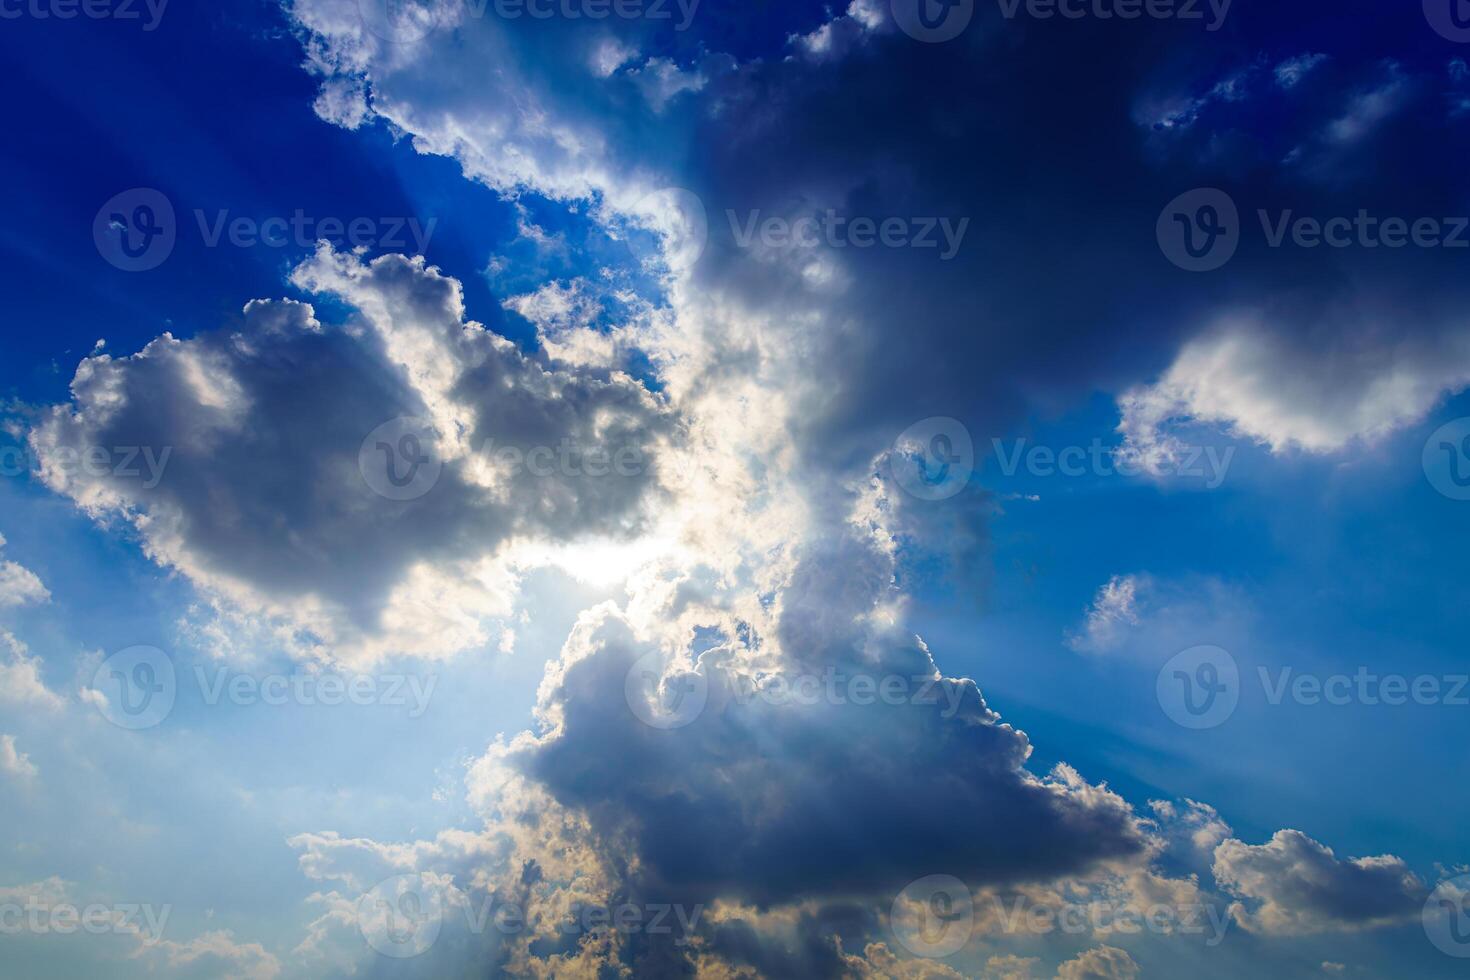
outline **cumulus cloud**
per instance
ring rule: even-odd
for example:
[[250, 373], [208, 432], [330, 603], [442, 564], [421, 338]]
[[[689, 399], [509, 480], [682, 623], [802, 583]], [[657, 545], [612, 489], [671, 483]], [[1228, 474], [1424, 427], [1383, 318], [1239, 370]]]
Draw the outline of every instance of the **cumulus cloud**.
[[1280, 830], [1265, 844], [1253, 846], [1234, 838], [1223, 841], [1215, 850], [1214, 875], [1220, 886], [1241, 900], [1231, 906], [1232, 916], [1245, 928], [1265, 935], [1296, 935], [1359, 930], [1407, 922], [1419, 916], [1427, 894], [1424, 882], [1409, 870], [1402, 859], [1390, 855], [1339, 860], [1331, 849], [1296, 830]]
[[1058, 969], [1057, 980], [1135, 980], [1141, 975], [1138, 965], [1127, 952], [1119, 948], [1104, 945], [1085, 951], [1077, 957], [1062, 964]]
[[1178, 462], [1185, 446], [1174, 430], [1184, 423], [1219, 425], [1235, 436], [1260, 442], [1276, 453], [1298, 450], [1320, 454], [1341, 451], [1357, 441], [1371, 441], [1422, 419], [1441, 399], [1470, 385], [1470, 339], [1462, 332], [1401, 337], [1384, 334], [1322, 338], [1322, 345], [1298, 343], [1249, 317], [1231, 320], [1187, 343], [1159, 381], [1130, 389], [1119, 398], [1120, 432], [1126, 437], [1125, 452], [1138, 461], [1158, 467]]
[[1122, 643], [1128, 628], [1139, 624], [1139, 590], [1148, 588], [1148, 578], [1135, 575], [1115, 575], [1101, 587], [1086, 613], [1081, 629], [1068, 637], [1068, 645], [1081, 652], [1108, 652], [1115, 649]]
[[29, 756], [17, 748], [14, 735], [0, 733], [0, 771], [12, 777], [24, 780], [28, 780], [38, 775], [38, 769], [30, 760]]
[[47, 687], [42, 677], [40, 659], [31, 655], [27, 646], [8, 631], [0, 629], [0, 643], [7, 651], [6, 659], [0, 661], [0, 699], [15, 705], [33, 705], [49, 709], [59, 709], [64, 703], [63, 699]]
[[[0, 561], [0, 608], [48, 602], [51, 595], [39, 578], [30, 570], [13, 561]], [[6, 542], [4, 536], [0, 534], [0, 549], [4, 548]]]
[[[310, 305], [289, 300], [251, 302], [239, 327], [181, 339], [165, 334], [130, 358], [96, 354], [81, 363], [72, 385], [73, 402], [46, 412], [30, 434], [45, 483], [100, 520], [121, 517], [133, 523], [155, 561], [182, 571], [227, 613], [266, 617], [281, 645], [311, 655], [368, 663], [391, 654], [444, 656], [488, 641], [486, 619], [509, 614], [514, 585], [514, 542], [529, 537], [569, 544], [593, 536], [623, 537], [639, 527], [655, 483], [657, 446], [667, 429], [657, 398], [624, 374], [553, 371], [465, 317], [460, 286], [417, 259], [386, 255], [369, 264], [325, 246], [292, 276], [299, 288], [338, 299], [356, 311], [343, 326], [323, 326]], [[423, 420], [413, 448], [439, 475], [416, 499], [389, 499], [371, 482], [373, 466], [404, 466], [366, 444], [378, 426], [405, 417]], [[161, 464], [146, 479], [123, 471], [66, 465], [88, 446], [144, 446]], [[396, 428], [383, 445], [405, 449]]]

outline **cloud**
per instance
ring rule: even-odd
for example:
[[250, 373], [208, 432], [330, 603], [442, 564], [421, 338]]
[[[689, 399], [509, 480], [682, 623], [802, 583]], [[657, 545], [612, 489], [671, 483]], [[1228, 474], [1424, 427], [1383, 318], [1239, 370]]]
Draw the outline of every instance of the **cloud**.
[[0, 700], [15, 704], [29, 704], [55, 710], [65, 704], [62, 698], [46, 686], [41, 675], [41, 660], [29, 655], [28, 647], [8, 631], [0, 629], [0, 644], [9, 650], [8, 662], [0, 662]]
[[1062, 964], [1058, 969], [1057, 980], [1135, 980], [1141, 975], [1138, 965], [1126, 951], [1115, 947], [1103, 945], [1086, 951], [1077, 957]]
[[[0, 608], [49, 602], [50, 593], [34, 573], [20, 564], [10, 561], [0, 561]], [[0, 549], [4, 548], [6, 542], [4, 536], [0, 534]]]
[[[398, 653], [440, 658], [489, 641], [486, 620], [509, 614], [516, 573], [515, 542], [526, 538], [570, 544], [599, 536], [624, 539], [640, 527], [655, 489], [657, 446], [669, 429], [657, 398], [625, 375], [550, 369], [465, 317], [460, 285], [417, 259], [386, 255], [369, 264], [325, 246], [293, 273], [296, 286], [350, 305], [354, 313], [343, 326], [323, 326], [310, 305], [289, 300], [251, 302], [239, 327], [181, 339], [165, 334], [129, 358], [98, 354], [82, 361], [72, 385], [73, 403], [46, 412], [30, 434], [47, 484], [101, 521], [120, 516], [137, 527], [151, 558], [185, 573], [224, 613], [242, 621], [261, 616], [279, 644], [302, 654], [368, 663]], [[412, 500], [389, 499], [371, 481], [371, 468], [393, 463], [367, 443], [377, 427], [403, 417], [423, 419], [421, 454], [442, 472]], [[87, 446], [143, 446], [160, 464], [144, 478], [64, 464]], [[380, 445], [405, 448], [397, 429]]]
[[1128, 628], [1139, 625], [1139, 592], [1149, 587], [1149, 579], [1135, 575], [1115, 575], [1100, 588], [1087, 612], [1081, 630], [1068, 636], [1068, 645], [1080, 652], [1104, 653], [1116, 650], [1124, 641]]
[[1194, 423], [1220, 426], [1233, 435], [1262, 443], [1277, 454], [1295, 450], [1319, 454], [1339, 452], [1358, 442], [1370, 442], [1422, 419], [1447, 395], [1470, 386], [1470, 341], [1462, 331], [1402, 337], [1385, 333], [1341, 334], [1311, 345], [1296, 342], [1250, 317], [1233, 318], [1185, 344], [1159, 381], [1129, 389], [1119, 399], [1120, 431], [1126, 437], [1125, 451], [1131, 458], [1159, 466], [1178, 461], [1185, 445], [1174, 432], [1180, 425]]
[[15, 737], [9, 734], [0, 734], [0, 772], [22, 780], [29, 780], [38, 775], [38, 770], [26, 754], [17, 749]]
[[1232, 915], [1245, 929], [1267, 935], [1298, 935], [1361, 930], [1406, 922], [1418, 917], [1428, 892], [1423, 881], [1409, 870], [1402, 859], [1390, 855], [1339, 860], [1329, 848], [1295, 830], [1281, 829], [1266, 843], [1255, 847], [1232, 838], [1224, 841], [1215, 850], [1214, 875], [1220, 886], [1241, 900], [1231, 906]]

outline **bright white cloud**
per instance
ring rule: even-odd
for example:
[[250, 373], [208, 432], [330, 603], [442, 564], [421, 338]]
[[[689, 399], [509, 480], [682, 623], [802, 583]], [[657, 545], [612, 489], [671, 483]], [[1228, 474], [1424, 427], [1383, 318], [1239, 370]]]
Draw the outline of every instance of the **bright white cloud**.
[[1384, 336], [1334, 338], [1330, 350], [1291, 342], [1250, 317], [1234, 318], [1186, 344], [1160, 380], [1128, 390], [1119, 399], [1121, 419], [1118, 429], [1126, 437], [1125, 453], [1138, 462], [1162, 469], [1177, 462], [1186, 448], [1174, 431], [1182, 424], [1197, 423], [1220, 426], [1234, 436], [1258, 441], [1278, 454], [1294, 449], [1315, 453], [1339, 452], [1358, 441], [1372, 441], [1422, 419], [1444, 396], [1470, 386], [1470, 336], [1462, 331], [1396, 341]]

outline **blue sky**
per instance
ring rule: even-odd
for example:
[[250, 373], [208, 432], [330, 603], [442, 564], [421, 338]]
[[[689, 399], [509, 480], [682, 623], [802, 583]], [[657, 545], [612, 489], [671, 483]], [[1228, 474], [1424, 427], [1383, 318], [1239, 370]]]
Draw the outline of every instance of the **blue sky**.
[[[1470, 347], [1462, 266], [1470, 244], [1470, 38], [1447, 3], [1159, 4], [1130, 19], [1126, 0], [1068, 4], [856, 0], [848, 6], [559, 0], [557, 7], [459, 0], [103, 3], [69, 19], [62, 0], [2, 7], [10, 144], [0, 159], [7, 357], [0, 358], [0, 859], [0, 975], [34, 977], [636, 976], [938, 978], [1461, 976], [1470, 950], [1465, 537], [1470, 528]], [[524, 928], [488, 926], [485, 910], [518, 911]]]

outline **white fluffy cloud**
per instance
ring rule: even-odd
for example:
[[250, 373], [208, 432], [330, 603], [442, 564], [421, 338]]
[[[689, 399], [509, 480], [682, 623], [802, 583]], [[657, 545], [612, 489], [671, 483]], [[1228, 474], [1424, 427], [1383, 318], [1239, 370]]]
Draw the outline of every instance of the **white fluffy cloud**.
[[[48, 602], [51, 595], [39, 578], [31, 571], [20, 564], [10, 561], [0, 561], [0, 607], [15, 606]], [[6, 539], [0, 534], [0, 549], [4, 548]]]
[[38, 775], [38, 769], [30, 760], [29, 756], [17, 748], [14, 735], [0, 733], [0, 772], [26, 781]]
[[[658, 399], [626, 375], [551, 370], [464, 316], [460, 286], [418, 260], [391, 255], [369, 263], [325, 248], [293, 274], [298, 287], [338, 298], [356, 310], [348, 324], [324, 328], [309, 305], [288, 300], [251, 302], [241, 327], [180, 339], [165, 334], [131, 357], [91, 356], [80, 365], [72, 385], [74, 402], [45, 413], [30, 435], [47, 484], [101, 520], [118, 515], [134, 523], [154, 560], [185, 572], [227, 616], [258, 618], [283, 646], [310, 655], [367, 663], [388, 655], [444, 656], [489, 641], [488, 619], [510, 614], [519, 542], [625, 538], [642, 524], [656, 484], [658, 448], [668, 430]], [[442, 467], [436, 481], [413, 500], [387, 499], [370, 484], [369, 469], [380, 461], [364, 443], [379, 426], [401, 416], [423, 419], [428, 465]], [[142, 477], [72, 464], [88, 447], [144, 446], [161, 465]]]
[[1389, 855], [1338, 860], [1332, 850], [1297, 830], [1281, 829], [1267, 843], [1253, 847], [1233, 838], [1223, 841], [1215, 851], [1214, 876], [1222, 888], [1241, 899], [1230, 908], [1235, 919], [1248, 930], [1267, 935], [1299, 935], [1338, 931], [1353, 931], [1408, 922], [1419, 915], [1428, 891], [1424, 883], [1397, 857]]
[[1423, 418], [1444, 396], [1470, 386], [1470, 336], [1459, 330], [1425, 337], [1343, 336], [1312, 344], [1293, 342], [1252, 319], [1238, 317], [1187, 343], [1159, 381], [1130, 389], [1118, 399], [1127, 453], [1158, 468], [1178, 461], [1184, 445], [1173, 430], [1183, 423], [1219, 425], [1235, 436], [1254, 440], [1279, 453], [1294, 449], [1315, 453], [1338, 452], [1356, 441], [1371, 441]]

